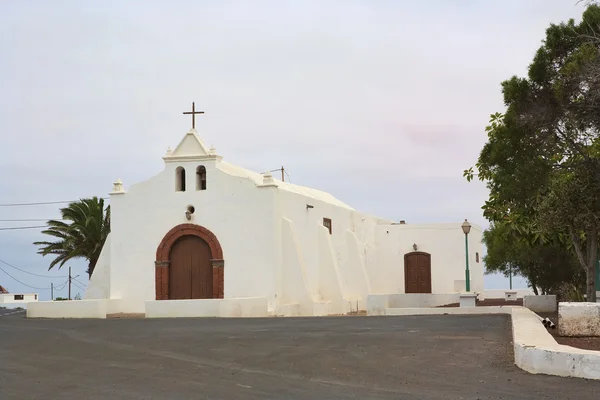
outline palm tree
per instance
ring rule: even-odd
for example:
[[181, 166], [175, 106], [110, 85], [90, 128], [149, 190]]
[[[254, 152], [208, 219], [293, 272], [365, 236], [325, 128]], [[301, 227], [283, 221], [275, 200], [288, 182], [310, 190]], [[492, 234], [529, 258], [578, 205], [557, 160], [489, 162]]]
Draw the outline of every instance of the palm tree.
[[[33, 244], [39, 246], [38, 254], [47, 255], [56, 255], [55, 259], [50, 263], [49, 270], [58, 265], [59, 270], [68, 260], [79, 258], [85, 258], [88, 262], [87, 274], [91, 277], [110, 229], [110, 206], [104, 207], [104, 199], [94, 197], [71, 203], [66, 207], [61, 209], [62, 220], [51, 220], [47, 221], [48, 229], [41, 232], [59, 239], [53, 242], [48, 241], [34, 242]], [[69, 223], [62, 221], [70, 221]]]

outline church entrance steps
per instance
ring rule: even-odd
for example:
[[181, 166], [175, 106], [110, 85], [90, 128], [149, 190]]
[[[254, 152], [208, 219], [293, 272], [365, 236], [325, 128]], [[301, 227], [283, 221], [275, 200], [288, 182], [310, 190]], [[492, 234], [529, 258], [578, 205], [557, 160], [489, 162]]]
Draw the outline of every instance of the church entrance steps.
[[301, 316], [301, 309], [300, 304], [296, 303], [288, 303], [290, 304], [285, 304], [280, 306], [277, 311], [276, 314], [282, 316]]
[[200, 317], [268, 317], [267, 298], [252, 298], [205, 299], [191, 300], [155, 300], [143, 302], [141, 310], [139, 302], [134, 300], [130, 302], [126, 299], [54, 301], [34, 302], [28, 304], [27, 318], [143, 318]]
[[419, 293], [407, 294], [402, 293], [398, 294], [375, 294], [367, 296], [367, 315], [386, 315], [386, 309], [419, 308], [424, 308], [437, 307], [459, 302], [460, 293], [441, 294]]
[[160, 300], [146, 301], [146, 318], [171, 318], [220, 317], [268, 317], [268, 311], [267, 298], [255, 297], [257, 298], [237, 298], [215, 299], [175, 300]]
[[332, 302], [330, 301], [317, 301], [313, 303], [313, 316], [324, 316], [329, 315], [333, 313], [332, 308], [331, 310]]
[[319, 300], [321, 301], [314, 301], [312, 304], [312, 309], [306, 309], [302, 307], [299, 303], [291, 303], [285, 304], [279, 307], [276, 312], [276, 315], [281, 316], [289, 317], [306, 316], [324, 316], [336, 314], [340, 314], [342, 312], [335, 312], [333, 304], [331, 301]]

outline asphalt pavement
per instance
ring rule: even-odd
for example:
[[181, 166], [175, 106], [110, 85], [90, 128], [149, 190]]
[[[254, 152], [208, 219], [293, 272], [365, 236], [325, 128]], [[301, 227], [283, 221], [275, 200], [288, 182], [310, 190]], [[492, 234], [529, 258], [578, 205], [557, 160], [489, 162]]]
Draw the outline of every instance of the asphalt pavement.
[[19, 310], [14, 308], [0, 308], [0, 317], [2, 316], [6, 316], [16, 314], [23, 314], [27, 311], [23, 309]]
[[509, 316], [443, 316], [357, 317], [234, 319], [199, 318], [192, 319], [28, 320], [21, 314], [0, 317], [0, 399], [45, 399], [396, 399], [600, 399], [600, 381], [529, 374], [513, 365]]

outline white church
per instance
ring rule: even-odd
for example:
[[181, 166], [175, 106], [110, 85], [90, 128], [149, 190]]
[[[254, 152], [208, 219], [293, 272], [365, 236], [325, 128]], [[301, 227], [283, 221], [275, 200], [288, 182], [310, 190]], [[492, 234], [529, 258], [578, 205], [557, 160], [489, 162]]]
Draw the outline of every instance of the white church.
[[269, 173], [257, 173], [229, 163], [212, 148], [208, 148], [193, 127], [174, 150], [169, 149], [164, 156], [165, 169], [154, 177], [127, 187], [118, 179], [110, 193], [111, 229], [83, 300], [51, 304], [37, 303], [30, 316], [64, 316], [104, 317], [108, 314], [127, 313], [143, 313], [148, 317], [244, 316], [313, 316], [343, 314], [367, 308], [367, 296], [381, 294], [456, 294], [466, 292], [465, 265], [468, 256], [470, 276], [470, 292], [483, 292], [483, 267], [481, 261], [481, 228], [473, 225], [468, 235], [468, 253], [461, 223], [414, 224], [384, 219], [361, 213], [328, 193], [276, 179]]

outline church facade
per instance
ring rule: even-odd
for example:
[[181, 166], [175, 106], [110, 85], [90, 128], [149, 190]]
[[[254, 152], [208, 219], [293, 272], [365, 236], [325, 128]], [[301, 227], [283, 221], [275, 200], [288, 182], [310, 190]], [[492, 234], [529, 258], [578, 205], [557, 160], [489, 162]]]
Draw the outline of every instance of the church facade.
[[[460, 222], [440, 224], [405, 224], [361, 213], [327, 193], [274, 179], [270, 173], [256, 173], [226, 162], [214, 149], [206, 146], [193, 128], [184, 137], [178, 146], [163, 157], [166, 168], [156, 176], [126, 188], [118, 179], [111, 193], [111, 230], [86, 292], [85, 300], [107, 300], [107, 313], [133, 312], [156, 316], [203, 316], [316, 315], [342, 314], [355, 310], [365, 310], [368, 294], [424, 293], [443, 294], [465, 292], [465, 238]], [[481, 261], [481, 228], [473, 225], [468, 236], [471, 292], [483, 292], [483, 267]]]

